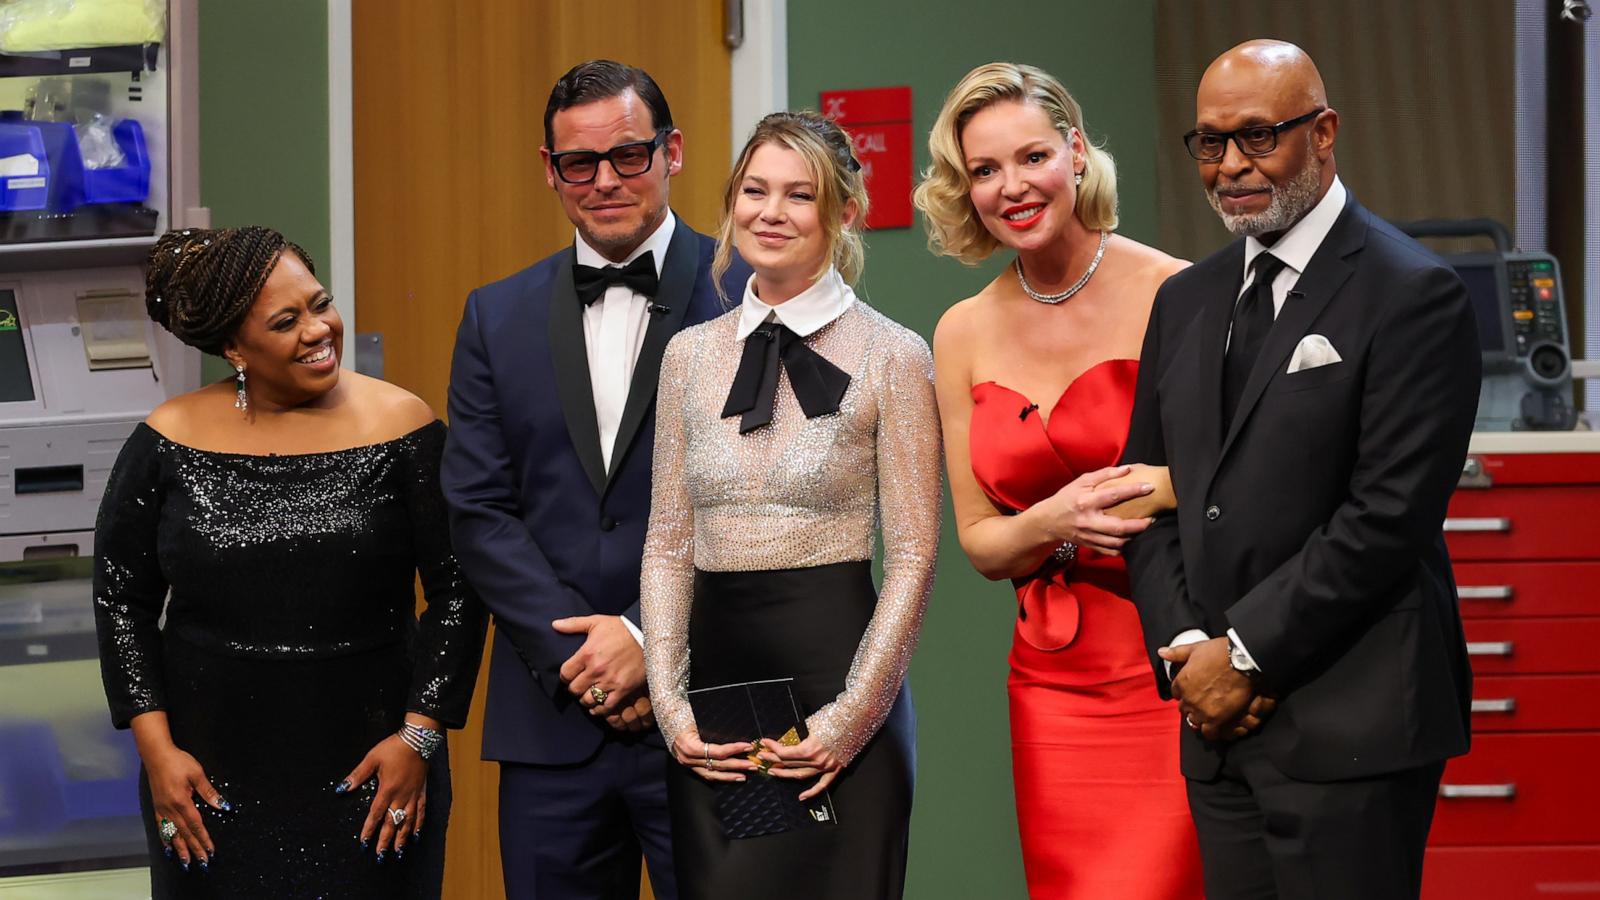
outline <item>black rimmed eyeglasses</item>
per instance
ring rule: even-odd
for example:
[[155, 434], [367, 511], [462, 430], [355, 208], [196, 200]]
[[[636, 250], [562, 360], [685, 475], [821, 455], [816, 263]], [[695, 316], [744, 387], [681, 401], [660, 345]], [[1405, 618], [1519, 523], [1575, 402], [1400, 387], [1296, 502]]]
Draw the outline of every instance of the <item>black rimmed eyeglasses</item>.
[[1227, 132], [1190, 131], [1182, 137], [1187, 151], [1196, 161], [1215, 162], [1224, 158], [1228, 141], [1233, 140], [1245, 156], [1263, 156], [1276, 150], [1279, 134], [1312, 120], [1326, 111], [1326, 107], [1319, 107], [1303, 115], [1274, 124], [1253, 125]]
[[649, 140], [619, 144], [606, 151], [578, 150], [550, 153], [550, 160], [559, 178], [566, 183], [578, 185], [591, 183], [597, 178], [601, 161], [609, 162], [619, 177], [630, 177], [644, 174], [652, 169], [655, 150], [660, 147], [671, 133], [672, 129], [661, 129]]

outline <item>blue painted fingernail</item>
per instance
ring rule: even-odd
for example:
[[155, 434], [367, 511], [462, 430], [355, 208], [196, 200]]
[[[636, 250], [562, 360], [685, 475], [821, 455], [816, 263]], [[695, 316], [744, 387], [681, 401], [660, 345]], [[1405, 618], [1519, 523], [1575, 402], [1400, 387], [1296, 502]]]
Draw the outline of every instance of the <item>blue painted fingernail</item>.
[[360, 845], [362, 849], [367, 849], [370, 843], [368, 839], [359, 839]]
[[351, 782], [347, 779], [338, 784], [335, 789], [335, 794], [343, 794], [349, 791], [351, 787]]
[[199, 864], [200, 869], [203, 874], [208, 874], [209, 870], [209, 866], [207, 860], [202, 860]]
[[187, 873], [189, 871], [190, 867], [188, 862], [180, 860], [180, 865], [183, 871]]
[[376, 861], [381, 864], [385, 859], [386, 853], [382, 850], [378, 850], [376, 856]]
[[398, 847], [394, 850], [396, 859], [400, 859], [404, 857], [404, 852], [403, 848]]
[[225, 812], [231, 812], [232, 808], [231, 803], [224, 798], [220, 797], [218, 799], [218, 807]]

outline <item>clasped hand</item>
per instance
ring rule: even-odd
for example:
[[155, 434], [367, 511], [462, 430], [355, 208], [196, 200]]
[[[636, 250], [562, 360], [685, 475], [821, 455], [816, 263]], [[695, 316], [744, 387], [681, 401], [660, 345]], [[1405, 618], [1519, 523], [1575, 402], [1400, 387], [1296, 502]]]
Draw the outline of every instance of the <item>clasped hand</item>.
[[1148, 512], [1133, 510], [1131, 504], [1115, 513], [1109, 512], [1113, 507], [1153, 494], [1154, 487], [1151, 483], [1140, 479], [1137, 470], [1148, 467], [1120, 466], [1105, 468], [1082, 475], [1034, 507], [1044, 529], [1057, 540], [1071, 542], [1107, 555], [1118, 555], [1128, 539], [1148, 528], [1151, 523]]
[[1171, 692], [1187, 722], [1209, 741], [1238, 740], [1259, 729], [1276, 708], [1276, 699], [1260, 691], [1256, 683], [1229, 662], [1228, 639], [1224, 637], [1173, 647], [1160, 647], [1159, 656], [1173, 666]]
[[674, 759], [704, 779], [713, 782], [743, 782], [752, 773], [790, 780], [804, 780], [816, 778], [817, 782], [798, 795], [801, 801], [807, 800], [826, 790], [834, 781], [844, 766], [841, 757], [812, 735], [796, 745], [787, 746], [770, 739], [762, 739], [759, 743], [743, 742], [723, 744], [705, 744], [694, 730], [677, 734], [672, 746]]
[[645, 667], [642, 648], [618, 616], [593, 615], [555, 620], [551, 626], [561, 634], [586, 634], [585, 643], [561, 666], [559, 674], [578, 703], [588, 709], [591, 715], [603, 717], [609, 726], [619, 731], [638, 733], [654, 727], [653, 709], [646, 690]]

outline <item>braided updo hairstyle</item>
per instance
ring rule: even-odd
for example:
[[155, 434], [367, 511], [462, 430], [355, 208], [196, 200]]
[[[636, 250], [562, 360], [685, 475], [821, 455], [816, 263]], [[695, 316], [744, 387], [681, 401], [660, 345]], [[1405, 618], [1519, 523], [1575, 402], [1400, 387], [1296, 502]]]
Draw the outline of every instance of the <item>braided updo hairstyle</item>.
[[258, 226], [222, 229], [188, 229], [164, 233], [152, 250], [147, 263], [146, 304], [149, 317], [186, 344], [219, 356], [243, 321], [285, 249], [293, 251], [314, 275], [314, 265], [307, 252], [274, 229]]

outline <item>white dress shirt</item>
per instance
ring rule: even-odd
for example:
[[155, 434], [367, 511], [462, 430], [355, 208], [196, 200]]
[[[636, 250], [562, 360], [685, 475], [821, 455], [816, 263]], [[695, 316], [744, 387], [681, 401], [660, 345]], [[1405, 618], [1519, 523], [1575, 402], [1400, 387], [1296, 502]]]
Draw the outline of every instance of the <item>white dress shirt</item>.
[[[617, 435], [636, 363], [642, 347], [650, 316], [649, 309], [653, 299], [622, 285], [610, 285], [600, 299], [585, 308], [583, 315], [584, 337], [604, 467], [609, 471]], [[658, 278], [675, 225], [675, 217], [669, 210], [664, 220], [646, 240], [620, 263], [610, 261], [588, 245], [580, 234], [575, 237], [576, 264], [592, 267], [625, 266], [648, 252], [652, 254]]]
[[802, 337], [807, 337], [842, 315], [857, 300], [854, 292], [835, 268], [831, 267], [805, 290], [781, 304], [770, 305], [762, 301], [755, 293], [755, 275], [750, 277], [744, 290], [736, 336], [740, 343], [771, 317]]
[[[1239, 296], [1251, 287], [1252, 276], [1251, 267], [1258, 255], [1269, 250], [1284, 265], [1272, 283], [1274, 319], [1280, 314], [1288, 296], [1333, 226], [1346, 205], [1347, 191], [1336, 176], [1324, 197], [1270, 247], [1254, 236], [1247, 236], [1245, 243], [1243, 281]], [[1210, 636], [1202, 629], [1189, 629], [1175, 636], [1168, 646], [1176, 647], [1208, 640]], [[1260, 671], [1237, 632], [1231, 628], [1226, 631], [1250, 668]], [[1171, 663], [1165, 663], [1170, 677]]]
[[[582, 317], [585, 345], [604, 467], [609, 472], [619, 428], [635, 368], [647, 330], [653, 298], [637, 293], [623, 285], [610, 285], [600, 299], [585, 307]], [[649, 237], [620, 263], [611, 262], [585, 242], [581, 233], [575, 235], [575, 263], [592, 267], [625, 266], [649, 251], [652, 255], [658, 278], [675, 228], [675, 216], [668, 210], [663, 221]], [[638, 626], [623, 615], [622, 622], [642, 646], [643, 636]]]

